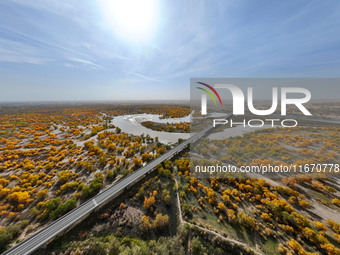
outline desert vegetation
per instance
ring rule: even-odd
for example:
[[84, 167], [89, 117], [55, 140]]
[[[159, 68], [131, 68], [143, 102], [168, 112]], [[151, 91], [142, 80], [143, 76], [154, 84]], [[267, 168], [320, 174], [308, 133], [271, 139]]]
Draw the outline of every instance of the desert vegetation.
[[[272, 179], [246, 175], [223, 178], [216, 176], [201, 179], [191, 173], [192, 162], [202, 164], [228, 163], [238, 166], [268, 164], [278, 165], [282, 164], [339, 163], [339, 127], [300, 128], [262, 130], [223, 140], [202, 139], [195, 148], [196, 158], [190, 162], [187, 150], [174, 159], [158, 164], [156, 174], [146, 177], [135, 190], [92, 215], [86, 222], [51, 244], [47, 250], [39, 250], [36, 254], [45, 254], [53, 252], [67, 254], [224, 254], [226, 250], [239, 254], [252, 254], [256, 251], [263, 254], [338, 254], [340, 238], [339, 214], [340, 208], [338, 176], [321, 173], [285, 175]], [[93, 196], [106, 187], [123, 178], [167, 151], [170, 147], [147, 135], [135, 136], [125, 133], [110, 123], [111, 118], [119, 114], [148, 113], [162, 114], [166, 117], [181, 117], [189, 113], [189, 108], [178, 106], [165, 110], [145, 105], [137, 108], [130, 106], [93, 106], [15, 108], [0, 109], [0, 246], [3, 251], [16, 241], [23, 239]], [[177, 127], [184, 131], [187, 126], [182, 123]], [[200, 154], [209, 155], [211, 160], [204, 159]], [[166, 132], [170, 132], [168, 123]]]
[[[178, 168], [179, 182], [179, 192], [184, 216], [186, 220], [199, 226], [203, 226], [234, 237], [262, 250], [266, 254], [339, 254], [339, 246], [337, 230], [339, 208], [338, 204], [339, 196], [338, 180], [339, 173], [326, 171], [282, 175], [277, 174], [270, 178], [256, 178], [251, 174], [236, 175], [218, 179], [218, 175], [199, 180], [198, 175], [192, 175], [193, 169], [190, 168], [190, 160], [186, 157], [175, 162]], [[195, 158], [192, 162], [204, 165], [210, 165], [228, 163], [238, 166], [267, 164], [278, 165], [301, 165], [313, 163], [339, 163], [339, 128], [331, 127], [315, 128], [305, 127], [287, 128], [267, 129], [249, 133], [234, 138], [219, 140], [204, 139], [194, 148]], [[199, 155], [209, 155], [210, 160], [205, 159]]]
[[160, 107], [154, 107], [146, 105], [139, 107], [137, 111], [135, 106], [116, 106], [114, 109], [109, 105], [82, 106], [44, 106], [23, 108], [19, 107], [1, 108], [0, 123], [0, 219], [1, 251], [17, 238], [21, 239], [49, 222], [58, 218], [98, 192], [105, 187], [126, 176], [153, 159], [164, 153], [169, 147], [161, 144], [155, 139], [148, 135], [134, 136], [124, 133], [117, 127], [110, 124], [111, 117], [120, 113], [135, 112], [155, 113], [170, 117], [179, 117], [189, 113], [189, 108], [180, 106]]
[[172, 132], [178, 132], [189, 133], [190, 131], [190, 123], [186, 122], [174, 123], [167, 123], [165, 124], [161, 123], [157, 123], [150, 121], [146, 121], [148, 122], [142, 122], [141, 124], [144, 126], [153, 130], [159, 131]]

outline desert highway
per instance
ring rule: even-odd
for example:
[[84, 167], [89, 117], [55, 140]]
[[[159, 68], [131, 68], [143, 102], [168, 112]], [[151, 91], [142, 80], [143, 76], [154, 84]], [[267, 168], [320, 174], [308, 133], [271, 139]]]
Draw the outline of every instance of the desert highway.
[[149, 163], [136, 171], [90, 199], [44, 228], [28, 238], [24, 240], [2, 254], [5, 255], [22, 255], [29, 254], [41, 247], [45, 246], [50, 241], [54, 238], [78, 223], [92, 212], [99, 206], [103, 205], [110, 201], [140, 179], [148, 173], [155, 169], [156, 166], [164, 161], [169, 159], [181, 151], [190, 144], [194, 142], [206, 134], [213, 127], [210, 126], [195, 134], [188, 139]]

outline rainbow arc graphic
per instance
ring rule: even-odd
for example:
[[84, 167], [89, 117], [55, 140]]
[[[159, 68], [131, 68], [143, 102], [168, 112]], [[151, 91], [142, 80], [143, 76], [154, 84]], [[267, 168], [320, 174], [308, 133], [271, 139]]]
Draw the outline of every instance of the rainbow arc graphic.
[[[216, 90], [211, 86], [205, 83], [201, 82], [197, 82], [197, 83], [202, 85], [206, 87], [212, 91], [217, 97], [222, 107], [222, 102], [220, 97]], [[217, 103], [214, 96], [213, 95], [210, 91], [204, 88], [198, 87], [196, 88], [199, 89], [205, 92], [211, 97], [215, 104], [216, 106], [217, 104]]]

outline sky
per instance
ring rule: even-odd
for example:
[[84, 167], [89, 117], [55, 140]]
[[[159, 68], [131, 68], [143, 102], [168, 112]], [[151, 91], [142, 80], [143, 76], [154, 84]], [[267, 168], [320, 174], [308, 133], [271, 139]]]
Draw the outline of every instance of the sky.
[[87, 101], [156, 100], [187, 100], [190, 96], [190, 77], [340, 77], [340, 2], [335, 0], [331, 1], [301, 1], [289, 0], [283, 1], [261, 0], [207, 1], [195, 0], [187, 1], [125, 0], [121, 2], [106, 0], [1, 0], [0, 8], [0, 101]]

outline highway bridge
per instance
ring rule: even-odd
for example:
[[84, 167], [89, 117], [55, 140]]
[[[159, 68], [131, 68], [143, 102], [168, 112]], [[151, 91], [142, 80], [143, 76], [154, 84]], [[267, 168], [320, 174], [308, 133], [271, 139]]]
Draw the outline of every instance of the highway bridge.
[[41, 247], [45, 246], [56, 237], [77, 224], [85, 218], [95, 210], [101, 207], [111, 201], [129, 187], [143, 178], [148, 173], [154, 170], [157, 165], [171, 158], [192, 143], [204, 136], [207, 132], [214, 127], [210, 126], [197, 133], [167, 152], [152, 161], [148, 164], [113, 185], [90, 199], [79, 206], [53, 222], [49, 225], [28, 238], [24, 240], [2, 254], [5, 255], [24, 255], [29, 254]]

